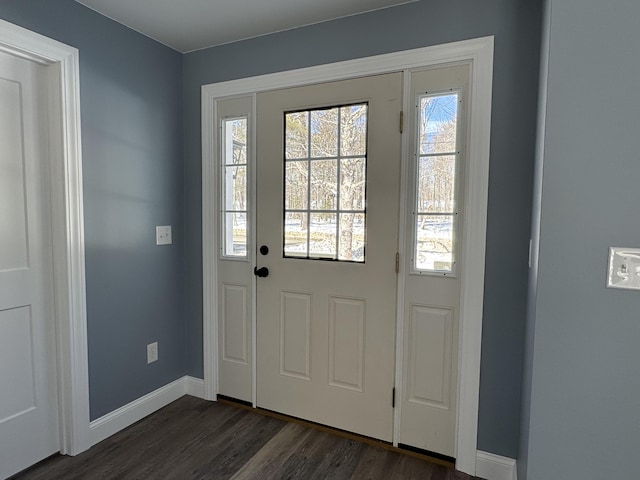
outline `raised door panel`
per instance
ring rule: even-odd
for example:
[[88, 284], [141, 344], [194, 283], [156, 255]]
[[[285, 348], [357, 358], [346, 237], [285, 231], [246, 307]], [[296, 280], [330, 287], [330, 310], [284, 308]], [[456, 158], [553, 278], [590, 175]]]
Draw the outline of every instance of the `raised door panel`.
[[280, 371], [281, 375], [310, 380], [311, 332], [311, 295], [292, 292], [281, 292], [280, 325]]
[[329, 359], [329, 385], [358, 391], [362, 391], [363, 384], [365, 313], [365, 301], [361, 299], [330, 297], [329, 302]]
[[247, 353], [249, 340], [247, 336], [247, 287], [242, 285], [232, 285], [224, 284], [223, 289], [222, 300], [223, 304], [222, 308], [223, 316], [222, 320], [223, 332], [223, 360], [247, 365], [248, 361]]
[[0, 425], [5, 422], [36, 407], [36, 394], [35, 387], [36, 377], [34, 367], [34, 356], [32, 332], [33, 328], [31, 310], [29, 306], [0, 310], [0, 385], [11, 386], [4, 389], [3, 400], [0, 404]]
[[452, 335], [453, 325], [453, 311], [449, 309], [420, 306], [413, 306], [410, 319], [410, 323], [409, 382], [409, 402], [417, 403], [447, 409], [450, 405]]

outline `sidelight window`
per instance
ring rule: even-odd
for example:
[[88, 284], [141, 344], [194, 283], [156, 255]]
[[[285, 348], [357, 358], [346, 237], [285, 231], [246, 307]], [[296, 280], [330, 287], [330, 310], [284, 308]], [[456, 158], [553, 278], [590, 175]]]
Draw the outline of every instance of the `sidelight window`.
[[247, 258], [247, 138], [247, 117], [243, 118], [225, 119], [222, 123], [222, 154], [221, 171], [222, 186], [221, 190], [222, 196], [222, 257]]
[[413, 269], [417, 272], [451, 274], [455, 272], [456, 252], [455, 234], [457, 222], [457, 182], [459, 158], [458, 143], [458, 115], [459, 95], [456, 91], [444, 94], [430, 95], [419, 95], [418, 100], [418, 136], [416, 158], [416, 184]]

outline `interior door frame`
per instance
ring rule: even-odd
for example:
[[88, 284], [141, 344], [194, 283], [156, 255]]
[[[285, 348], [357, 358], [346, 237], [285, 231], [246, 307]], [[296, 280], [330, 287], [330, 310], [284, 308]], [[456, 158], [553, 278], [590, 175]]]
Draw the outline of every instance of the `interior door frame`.
[[[474, 475], [476, 468], [481, 346], [490, 144], [494, 36], [480, 38], [270, 74], [211, 84], [202, 86], [202, 199], [203, 255], [203, 349], [205, 397], [215, 401], [217, 392], [218, 325], [217, 310], [217, 273], [218, 239], [215, 234], [218, 219], [217, 164], [218, 139], [211, 132], [217, 132], [216, 101], [220, 98], [245, 95], [254, 95], [258, 92], [400, 71], [406, 72], [403, 110], [407, 113], [410, 99], [408, 84], [411, 69], [415, 69], [453, 63], [469, 63], [471, 67], [471, 86], [469, 98], [469, 127], [467, 137], [468, 151], [466, 167], [464, 233], [461, 257], [465, 267], [461, 275], [457, 416], [456, 437], [456, 469]], [[398, 281], [398, 291], [396, 349], [396, 388], [402, 392], [402, 359], [404, 322], [402, 316], [402, 282]], [[402, 135], [402, 185], [407, 185], [410, 153], [409, 135]], [[406, 254], [402, 240], [406, 226], [407, 197], [401, 195], [400, 254]], [[395, 408], [394, 444], [397, 444], [397, 428], [400, 411]], [[255, 352], [255, 321], [254, 317], [252, 344]], [[255, 368], [254, 364], [254, 396], [255, 400]]]
[[75, 455], [90, 448], [88, 369], [87, 344], [83, 198], [80, 116], [79, 53], [77, 49], [0, 19], [0, 51], [49, 67], [47, 85], [50, 100], [48, 121], [49, 131], [48, 158], [42, 159], [49, 163], [48, 181], [50, 186], [53, 264], [54, 311], [56, 336], [56, 358], [59, 413], [60, 453]]

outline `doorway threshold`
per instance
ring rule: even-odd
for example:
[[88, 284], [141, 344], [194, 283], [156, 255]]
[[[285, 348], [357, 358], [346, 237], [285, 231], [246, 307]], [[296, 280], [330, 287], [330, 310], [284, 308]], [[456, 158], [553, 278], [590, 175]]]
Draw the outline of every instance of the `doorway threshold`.
[[397, 448], [388, 442], [317, 423], [265, 409], [257, 407], [253, 408], [250, 402], [247, 402], [223, 395], [217, 395], [217, 400], [219, 403], [254, 412], [259, 414], [291, 423], [297, 424], [344, 438], [360, 442], [419, 459], [454, 470], [455, 468], [455, 459], [447, 456], [405, 445], [401, 445]]

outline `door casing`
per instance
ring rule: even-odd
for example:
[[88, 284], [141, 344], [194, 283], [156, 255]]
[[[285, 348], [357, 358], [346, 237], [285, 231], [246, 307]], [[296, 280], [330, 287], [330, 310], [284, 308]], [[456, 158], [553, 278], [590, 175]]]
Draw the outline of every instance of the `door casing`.
[[77, 49], [0, 19], [0, 51], [38, 63], [47, 67], [47, 87], [49, 91], [49, 156], [43, 160], [49, 162], [49, 174], [47, 179], [51, 190], [51, 214], [53, 249], [53, 278], [55, 307], [54, 312], [56, 327], [57, 375], [59, 401], [60, 453], [74, 455], [90, 448], [89, 425], [88, 364], [87, 355], [83, 196], [81, 143], [80, 130], [79, 54]]
[[[254, 95], [259, 92], [398, 71], [404, 71], [404, 112], [408, 111], [410, 92], [409, 86], [411, 70], [453, 63], [469, 63], [471, 70], [471, 89], [469, 97], [469, 115], [467, 171], [464, 187], [465, 215], [463, 228], [465, 232], [460, 259], [466, 265], [461, 275], [460, 322], [458, 341], [458, 386], [456, 440], [456, 469], [474, 475], [476, 470], [479, 391], [487, 211], [494, 37], [490, 36], [475, 39], [277, 73], [206, 85], [202, 89], [202, 214], [203, 236], [203, 339], [205, 398], [215, 401], [217, 393], [217, 283], [216, 261], [218, 253], [218, 239], [215, 235], [218, 209], [216, 153], [218, 149], [217, 138], [209, 133], [217, 131], [216, 101], [220, 98], [245, 95]], [[404, 331], [403, 306], [403, 283], [401, 274], [398, 284], [396, 349], [396, 390], [402, 392], [402, 359]], [[409, 135], [402, 135], [402, 185], [407, 185], [410, 153]], [[408, 252], [404, 251], [407, 201], [405, 196], [401, 196], [400, 235], [400, 255], [404, 257]], [[397, 426], [401, 413], [397, 407], [394, 414]], [[252, 345], [255, 351], [255, 316]], [[394, 434], [394, 444], [397, 445], [397, 427]], [[255, 387], [255, 367], [253, 371]]]

